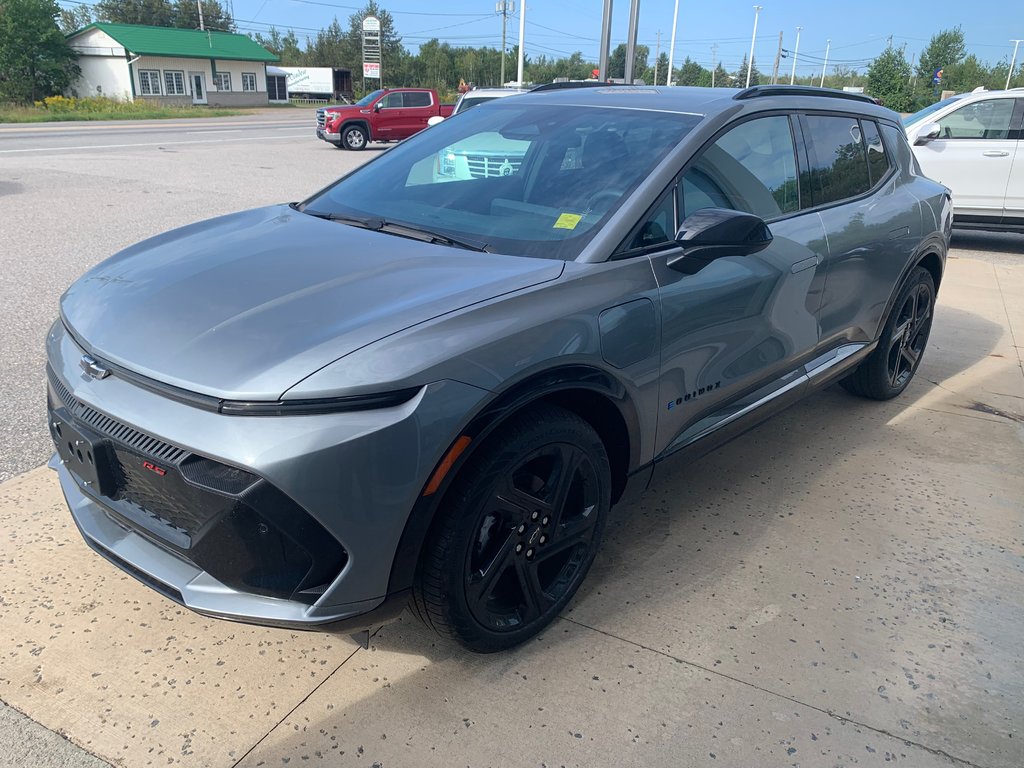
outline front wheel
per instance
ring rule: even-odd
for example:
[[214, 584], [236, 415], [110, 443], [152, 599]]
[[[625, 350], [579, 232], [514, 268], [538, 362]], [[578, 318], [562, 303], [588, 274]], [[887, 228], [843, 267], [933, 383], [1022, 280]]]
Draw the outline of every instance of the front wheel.
[[933, 318], [936, 293], [933, 277], [924, 267], [917, 267], [911, 272], [899, 293], [884, 327], [877, 348], [848, 376], [839, 383], [851, 393], [871, 399], [886, 400], [897, 396], [906, 389], [920, 364], [929, 336]]
[[604, 445], [594, 429], [577, 414], [547, 404], [519, 415], [492, 436], [462, 470], [439, 512], [439, 520], [424, 549], [414, 591], [414, 608], [426, 623], [474, 652], [492, 652], [507, 649], [532, 637], [551, 622], [567, 604], [583, 580], [597, 552], [610, 504], [610, 468]]
[[343, 129], [341, 137], [341, 143], [345, 148], [356, 151], [365, 149], [368, 142], [368, 138], [364, 129], [358, 126], [350, 126]]

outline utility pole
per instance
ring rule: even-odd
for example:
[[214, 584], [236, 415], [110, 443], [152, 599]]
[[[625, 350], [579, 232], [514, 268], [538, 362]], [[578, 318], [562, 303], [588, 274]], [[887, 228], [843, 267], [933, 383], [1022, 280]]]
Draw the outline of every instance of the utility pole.
[[505, 82], [506, 33], [507, 18], [509, 13], [514, 11], [514, 4], [513, 0], [497, 0], [496, 7], [496, 13], [501, 14], [502, 18], [501, 56], [500, 73], [500, 81], [499, 86], [504, 86]]
[[603, 19], [602, 23], [601, 42], [599, 57], [599, 79], [602, 81], [608, 81], [609, 54], [611, 35], [612, 12], [613, 0], [604, 0]]
[[1016, 59], [1019, 45], [1023, 40], [1018, 39], [1009, 41], [1014, 43], [1014, 50], [1009, 69], [1004, 91], [1009, 89], [1011, 80], [1016, 63]]
[[908, 78], [908, 85], [912, 85], [914, 77], [914, 64], [916, 57], [916, 52], [912, 54], [910, 65], [910, 70], [911, 74]]
[[820, 82], [819, 87], [823, 87], [827, 65], [830, 49], [831, 40], [827, 39], [827, 45], [824, 60], [821, 78]]
[[201, 0], [196, 0], [197, 4], [197, 7], [199, 15], [199, 23], [201, 31], [205, 31], [203, 15], [201, 4]]
[[674, 53], [676, 38], [676, 34], [679, 6], [679, 0], [675, 0], [674, 12], [670, 46], [668, 56], [668, 72], [666, 78], [666, 86], [672, 85], [672, 78], [674, 59]]
[[518, 54], [518, 60], [517, 83], [521, 88], [524, 82], [524, 64], [525, 20], [526, 4], [525, 0], [520, 0], [520, 7], [519, 37]]
[[793, 58], [791, 73], [790, 85], [793, 85], [795, 81], [795, 77], [799, 47], [800, 39], [800, 35], [802, 30], [802, 26], [796, 26], [796, 41]]
[[746, 77], [746, 87], [749, 87], [751, 78], [754, 53], [759, 13], [762, 8], [759, 4], [754, 6], [755, 16], [750, 52], [748, 60], [748, 67]]
[[636, 53], [639, 17], [639, 8], [640, 0], [631, 0], [626, 55], [624, 78], [625, 84], [633, 84]]
[[711, 70], [712, 74], [712, 88], [716, 87], [715, 84], [715, 77], [717, 69], [717, 56], [718, 44], [716, 43], [711, 46], [712, 56], [712, 66]]
[[775, 58], [771, 83], [774, 85], [777, 83], [778, 73], [782, 54], [783, 32], [780, 31], [776, 58]]
[[660, 28], [657, 33], [657, 40], [655, 62], [654, 85], [657, 85], [658, 79], [659, 68], [660, 48]]

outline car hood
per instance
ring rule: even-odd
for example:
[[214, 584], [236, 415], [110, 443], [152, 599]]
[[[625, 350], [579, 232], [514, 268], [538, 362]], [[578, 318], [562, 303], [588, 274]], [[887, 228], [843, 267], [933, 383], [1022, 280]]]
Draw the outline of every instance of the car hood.
[[230, 399], [276, 399], [305, 377], [353, 351], [406, 328], [476, 303], [557, 278], [564, 268], [563, 262], [472, 252], [360, 229], [308, 216], [283, 205], [247, 211], [187, 226], [134, 245], [87, 272], [67, 290], [61, 301], [62, 318], [75, 337], [94, 355], [143, 375], [194, 392]]

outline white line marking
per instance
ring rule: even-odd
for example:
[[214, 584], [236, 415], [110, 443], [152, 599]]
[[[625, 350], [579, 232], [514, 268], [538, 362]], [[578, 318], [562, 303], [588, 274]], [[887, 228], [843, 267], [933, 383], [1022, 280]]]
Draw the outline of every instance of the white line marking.
[[198, 134], [221, 133], [241, 133], [243, 129], [207, 129], [209, 130], [197, 131], [187, 131], [186, 134]]
[[0, 154], [13, 153], [66, 151], [71, 150], [83, 150], [156, 146], [167, 146], [193, 144], [220, 143], [242, 141], [269, 140], [289, 138], [314, 137], [310, 131], [303, 131], [303, 133], [280, 136], [249, 136], [233, 138], [201, 140], [191, 140], [124, 144], [106, 145], [95, 145], [63, 147], [29, 148], [0, 150]]

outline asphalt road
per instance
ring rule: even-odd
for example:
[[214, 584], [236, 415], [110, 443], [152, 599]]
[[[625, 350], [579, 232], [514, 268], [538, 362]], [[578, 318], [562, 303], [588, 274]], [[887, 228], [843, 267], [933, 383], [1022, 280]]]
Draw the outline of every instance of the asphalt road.
[[[45, 427], [45, 400], [43, 338], [56, 313], [61, 292], [84, 270], [131, 243], [176, 226], [249, 207], [299, 199], [377, 154], [374, 149], [361, 153], [342, 152], [314, 138], [312, 111], [293, 111], [204, 120], [0, 126], [0, 322], [4, 368], [0, 391], [1, 481], [42, 465], [52, 451]], [[97, 765], [95, 758], [6, 707], [0, 707], [0, 765]], [[951, 257], [1018, 265], [1024, 263], [1024, 236], [989, 233], [957, 233]]]

